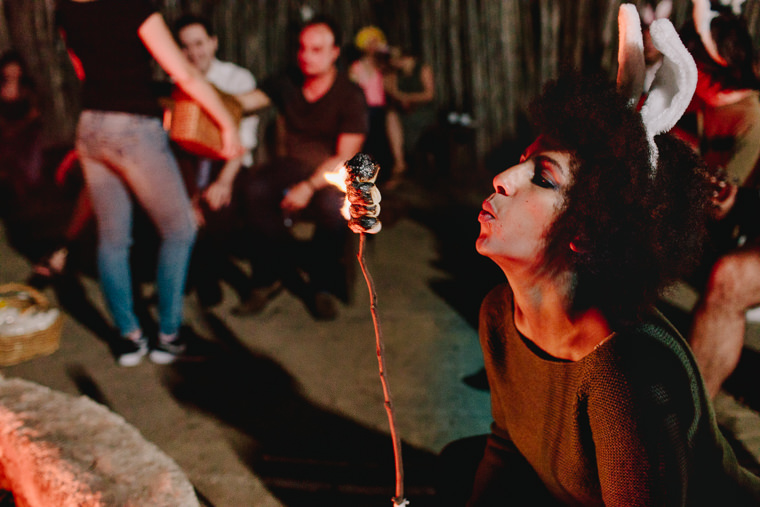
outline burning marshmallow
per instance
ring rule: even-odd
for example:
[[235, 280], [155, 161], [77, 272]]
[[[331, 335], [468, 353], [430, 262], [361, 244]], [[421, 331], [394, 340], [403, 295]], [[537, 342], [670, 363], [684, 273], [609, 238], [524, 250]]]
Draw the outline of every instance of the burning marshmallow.
[[350, 204], [349, 211], [350, 217], [348, 226], [354, 233], [366, 233], [375, 234], [381, 230], [382, 225], [379, 219], [381, 195], [375, 184], [380, 167], [368, 154], [359, 153], [345, 164], [346, 170], [346, 197]]

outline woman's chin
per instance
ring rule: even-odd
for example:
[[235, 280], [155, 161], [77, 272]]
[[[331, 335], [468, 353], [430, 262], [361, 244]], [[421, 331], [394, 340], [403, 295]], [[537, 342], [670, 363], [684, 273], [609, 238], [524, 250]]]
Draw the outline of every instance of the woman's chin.
[[475, 245], [476, 250], [479, 254], [484, 256], [488, 256], [487, 241], [488, 240], [487, 236], [481, 233], [477, 239]]

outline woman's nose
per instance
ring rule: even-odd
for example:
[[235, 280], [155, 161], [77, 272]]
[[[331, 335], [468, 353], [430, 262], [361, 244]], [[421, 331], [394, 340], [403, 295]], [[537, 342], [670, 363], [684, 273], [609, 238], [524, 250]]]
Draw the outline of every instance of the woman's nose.
[[495, 191], [499, 194], [509, 196], [514, 195], [519, 188], [524, 178], [525, 168], [525, 162], [512, 167], [496, 175], [493, 180], [493, 184]]

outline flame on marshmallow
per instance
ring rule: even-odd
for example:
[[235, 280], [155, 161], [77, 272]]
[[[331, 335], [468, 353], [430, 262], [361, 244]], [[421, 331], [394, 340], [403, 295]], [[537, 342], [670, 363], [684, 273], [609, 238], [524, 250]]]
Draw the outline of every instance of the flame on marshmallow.
[[[345, 194], [347, 193], [346, 181], [348, 174], [345, 164], [341, 164], [332, 171], [325, 173], [324, 177], [327, 182], [337, 188]], [[344, 203], [341, 209], [341, 214], [347, 221], [350, 220], [350, 203], [346, 194], [344, 199]]]

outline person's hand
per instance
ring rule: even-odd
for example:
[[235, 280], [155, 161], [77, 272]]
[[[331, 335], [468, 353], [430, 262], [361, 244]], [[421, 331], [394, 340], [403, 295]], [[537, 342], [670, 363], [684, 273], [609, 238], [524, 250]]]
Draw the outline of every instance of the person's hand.
[[228, 160], [240, 157], [244, 154], [245, 150], [241, 143], [238, 128], [235, 126], [223, 127], [221, 131], [222, 147], [221, 155], [224, 159]]
[[305, 208], [309, 203], [314, 194], [315, 190], [314, 186], [306, 179], [290, 188], [281, 202], [281, 208], [287, 212], [296, 212]]
[[216, 211], [230, 204], [232, 196], [232, 185], [224, 181], [216, 180], [204, 192], [203, 197], [211, 210]]

